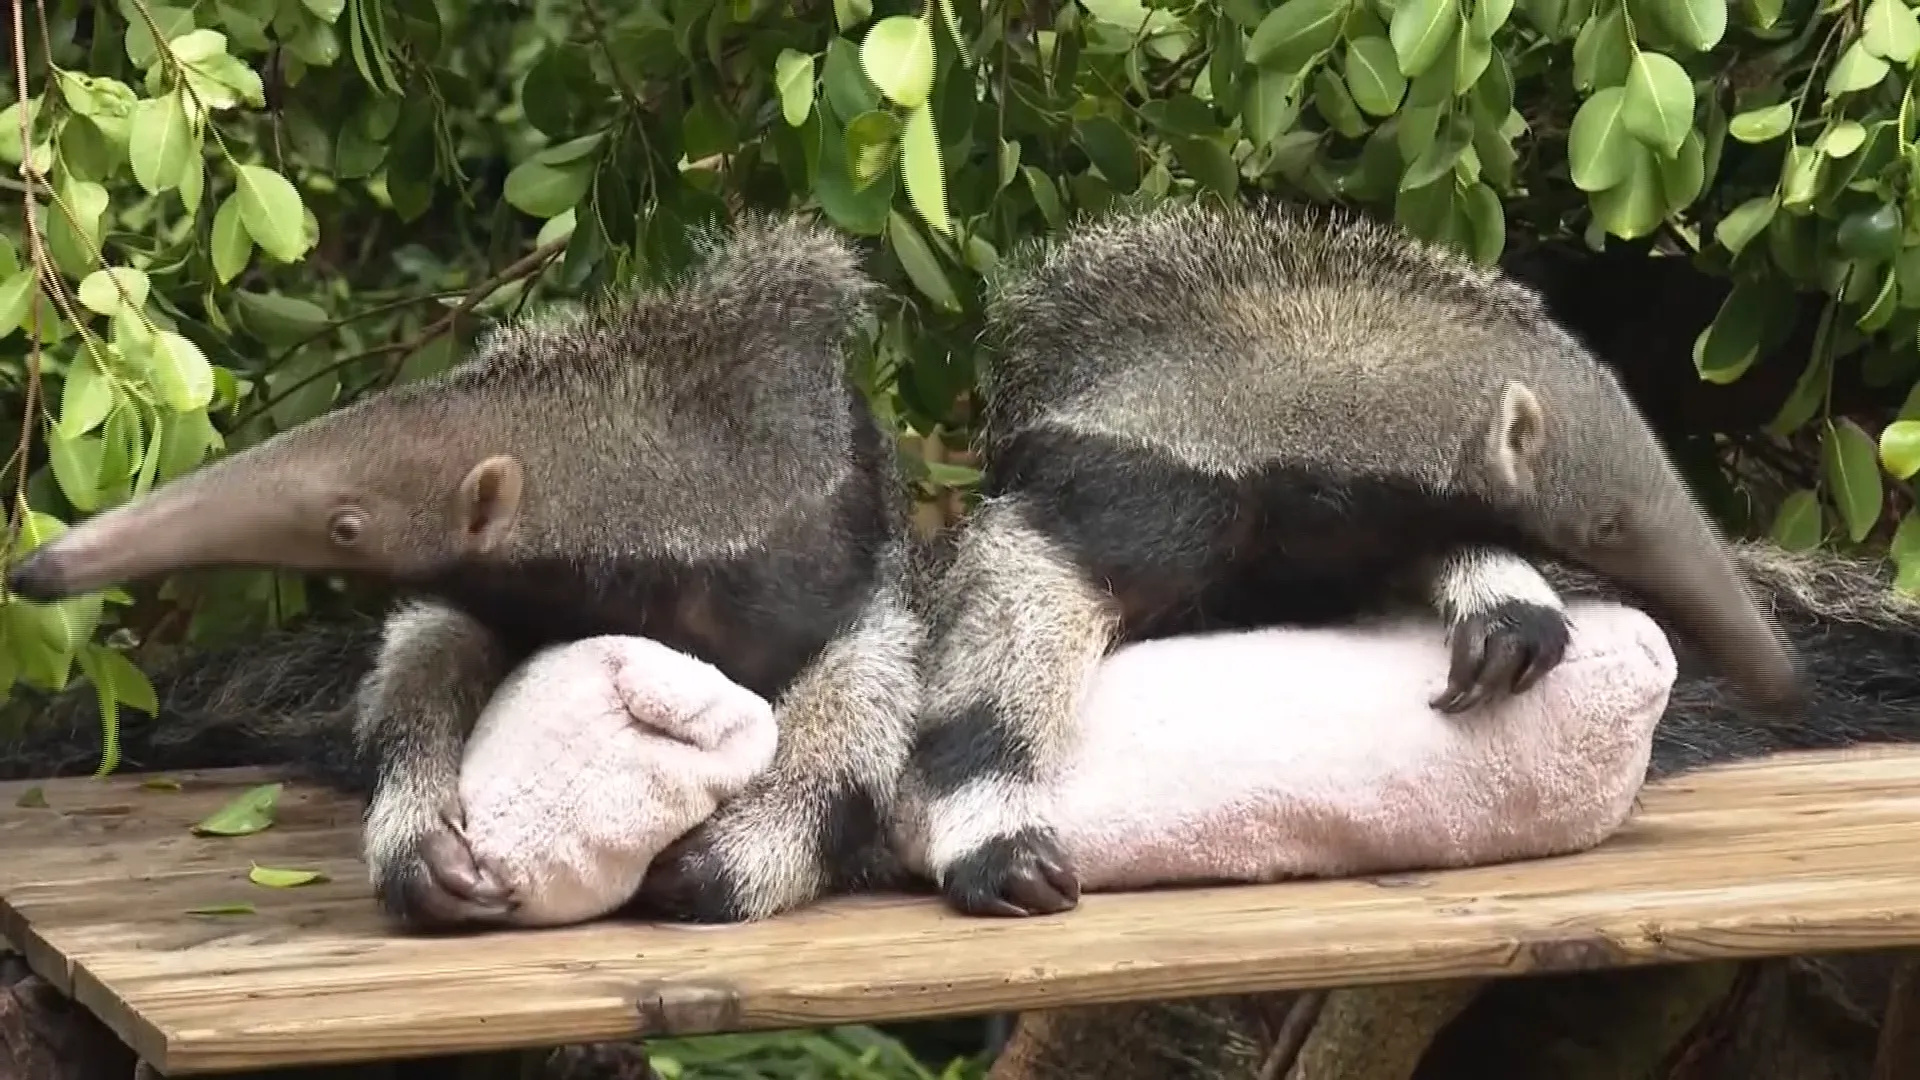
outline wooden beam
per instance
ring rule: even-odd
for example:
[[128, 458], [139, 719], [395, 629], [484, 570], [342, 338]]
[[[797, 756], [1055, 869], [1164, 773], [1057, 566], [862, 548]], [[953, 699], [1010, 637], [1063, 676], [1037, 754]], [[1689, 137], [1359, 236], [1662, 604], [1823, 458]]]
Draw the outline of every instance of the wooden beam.
[[[0, 931], [19, 944], [42, 977], [67, 989], [166, 1075], [495, 1051], [642, 1036], [776, 1028], [1271, 990], [1385, 984], [1920, 944], [1920, 750], [1801, 755], [1716, 769], [1648, 787], [1636, 817], [1610, 842], [1580, 855], [1510, 865], [1374, 879], [1091, 895], [1064, 917], [1023, 920], [962, 918], [926, 896], [846, 898], [759, 924], [716, 928], [610, 922], [561, 930], [430, 938], [400, 934], [375, 911], [358, 854], [359, 808], [323, 791], [289, 785], [275, 827], [250, 837], [193, 837], [188, 826], [265, 775], [239, 770], [184, 776], [181, 791], [143, 789], [139, 777], [45, 783], [46, 809], [12, 809], [18, 785], [0, 785]], [[329, 882], [295, 889], [263, 889], [245, 879], [252, 864], [326, 871]], [[189, 908], [250, 902], [253, 915], [193, 916]]]

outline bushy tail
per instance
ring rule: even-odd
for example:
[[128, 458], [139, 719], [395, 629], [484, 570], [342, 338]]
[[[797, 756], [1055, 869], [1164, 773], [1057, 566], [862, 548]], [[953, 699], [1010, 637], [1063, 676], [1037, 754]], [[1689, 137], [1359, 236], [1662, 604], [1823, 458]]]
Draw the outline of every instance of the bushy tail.
[[1740, 711], [1730, 690], [1720, 680], [1683, 669], [1656, 734], [1650, 776], [1661, 776], [1702, 766], [1791, 750], [1834, 749], [1863, 744], [1920, 742], [1920, 602], [1890, 589], [1890, 575], [1883, 562], [1822, 554], [1793, 554], [1766, 543], [1737, 544], [1735, 557], [1799, 654], [1809, 691], [1807, 707], [1795, 716], [1770, 716]]
[[[380, 637], [380, 623], [358, 617], [344, 620], [312, 620], [219, 649], [188, 653], [149, 672], [161, 709], [157, 719], [129, 709], [120, 711], [121, 770], [156, 771], [255, 765], [289, 766], [302, 776], [362, 794], [371, 790], [372, 770], [354, 753], [353, 700], [359, 681], [371, 665]], [[54, 696], [43, 710], [27, 710], [19, 731], [0, 734], [0, 780], [91, 774], [99, 764], [101, 732], [96, 695], [90, 684], [77, 684]]]

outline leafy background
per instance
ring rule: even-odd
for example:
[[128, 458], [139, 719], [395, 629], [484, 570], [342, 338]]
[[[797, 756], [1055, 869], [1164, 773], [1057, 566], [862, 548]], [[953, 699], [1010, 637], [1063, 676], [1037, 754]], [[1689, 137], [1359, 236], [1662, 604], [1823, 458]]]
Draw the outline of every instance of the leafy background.
[[[1722, 287], [1661, 362], [1708, 386], [1734, 387], [1771, 363], [1789, 368], [1761, 423], [1713, 433], [1688, 468], [1729, 524], [1798, 548], [1826, 544], [1890, 549], [1904, 588], [1920, 589], [1920, 528], [1909, 483], [1920, 463], [1920, 227], [1915, 87], [1920, 21], [1904, 0], [1100, 0], [11, 0], [0, 130], [0, 427], [8, 543], [16, 557], [80, 519], [356, 397], [446, 369], [480, 327], [545, 299], [668, 274], [685, 261], [687, 229], [743, 207], [813, 207], [869, 245], [871, 270], [894, 290], [853, 357], [853, 370], [920, 480], [928, 526], [956, 513], [975, 477], [967, 451], [981, 277], [1010, 247], [1121, 200], [1232, 199], [1260, 192], [1357, 206], [1489, 264], [1541, 243], [1688, 266]], [[0, 599], [0, 688], [19, 706], [84, 677], [98, 692], [106, 734], [101, 770], [115, 767], [117, 710], [155, 708], [142, 663], [322, 609], [380, 601], [329, 578], [231, 571], [43, 605]], [[818, 1038], [724, 1043], [748, 1055], [797, 1055], [794, 1076], [917, 1075], [870, 1045], [837, 1058]]]

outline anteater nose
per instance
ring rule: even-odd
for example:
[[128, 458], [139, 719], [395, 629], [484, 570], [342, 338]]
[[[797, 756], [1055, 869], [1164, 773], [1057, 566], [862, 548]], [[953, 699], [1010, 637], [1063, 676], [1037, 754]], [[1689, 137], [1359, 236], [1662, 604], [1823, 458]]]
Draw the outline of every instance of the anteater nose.
[[54, 559], [46, 551], [37, 551], [7, 572], [7, 583], [9, 591], [20, 598], [38, 602], [55, 600], [61, 597], [58, 568]]

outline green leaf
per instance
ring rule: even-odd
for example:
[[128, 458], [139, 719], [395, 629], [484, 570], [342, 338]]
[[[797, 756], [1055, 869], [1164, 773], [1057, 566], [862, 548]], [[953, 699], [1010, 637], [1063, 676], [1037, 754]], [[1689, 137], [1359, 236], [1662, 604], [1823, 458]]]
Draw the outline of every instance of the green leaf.
[[282, 262], [295, 262], [305, 253], [309, 245], [304, 219], [305, 208], [295, 187], [280, 173], [262, 166], [242, 165], [236, 170], [234, 199], [238, 201], [242, 221], [255, 243], [267, 254]]
[[1865, 142], [1867, 134], [1866, 129], [1857, 122], [1845, 119], [1836, 122], [1822, 134], [1817, 143], [1818, 148], [1829, 157], [1837, 159], [1847, 158], [1857, 151]]
[[1823, 535], [1823, 510], [1815, 492], [1801, 488], [1786, 496], [1780, 504], [1770, 531], [1770, 538], [1777, 545], [1790, 552], [1806, 552], [1818, 547]]
[[944, 235], [951, 235], [951, 225], [946, 204], [945, 175], [930, 104], [923, 104], [908, 115], [901, 136], [902, 176], [910, 202], [931, 228]]
[[1855, 259], [1891, 260], [1902, 248], [1903, 224], [1899, 208], [1891, 203], [1876, 206], [1861, 208], [1843, 218], [1834, 236], [1836, 246], [1847, 255]]
[[182, 106], [181, 95], [177, 91], [162, 97], [143, 100], [133, 108], [128, 149], [131, 166], [136, 179], [149, 193], [158, 194], [176, 186], [198, 142], [197, 135]]
[[1192, 137], [1176, 140], [1173, 145], [1175, 155], [1186, 172], [1200, 185], [1214, 192], [1222, 198], [1230, 200], [1237, 194], [1240, 178], [1238, 168], [1229, 150], [1218, 140], [1206, 137]]
[[1582, 26], [1573, 44], [1574, 82], [1577, 89], [1590, 91], [1625, 83], [1632, 62], [1634, 48], [1626, 17], [1625, 5], [1621, 3], [1611, 3]]
[[894, 166], [900, 150], [901, 122], [893, 112], [883, 109], [873, 109], [856, 117], [846, 126], [845, 139], [848, 172], [858, 189], [865, 188]]
[[997, 160], [998, 178], [996, 192], [1007, 187], [1017, 175], [1021, 156], [1021, 144], [1011, 140], [1002, 140], [999, 145]]
[[1269, 147], [1292, 127], [1298, 118], [1299, 106], [1294, 92], [1295, 80], [1293, 75], [1274, 70], [1261, 69], [1255, 79], [1244, 105], [1244, 116], [1247, 136], [1257, 149]]
[[274, 812], [284, 785], [278, 782], [255, 787], [237, 797], [191, 828], [196, 835], [240, 836], [257, 833], [271, 826], [274, 820]]
[[1247, 61], [1259, 67], [1286, 74], [1298, 73], [1317, 54], [1331, 48], [1336, 42], [1348, 8], [1345, 0], [1284, 0], [1263, 18], [1255, 29], [1246, 52]]
[[926, 104], [932, 88], [934, 73], [934, 45], [930, 27], [925, 20], [904, 16], [892, 16], [878, 21], [869, 29], [860, 49], [861, 65], [870, 81], [890, 100], [907, 109], [917, 109]]
[[1666, 157], [1674, 156], [1692, 127], [1695, 99], [1692, 83], [1684, 69], [1673, 59], [1657, 52], [1641, 51], [1636, 55], [1630, 68], [1623, 96], [1620, 117], [1627, 130]]
[[119, 705], [132, 707], [152, 717], [157, 717], [159, 708], [156, 691], [146, 675], [120, 650], [95, 645], [92, 650], [96, 680], [103, 682], [106, 690]]
[[0, 340], [4, 338], [21, 325], [28, 315], [30, 305], [37, 291], [34, 287], [36, 275], [22, 271], [0, 282]]
[[1665, 191], [1654, 150], [1634, 143], [1628, 150], [1631, 160], [1627, 180], [1590, 196], [1590, 203], [1595, 219], [1609, 234], [1625, 239], [1636, 239], [1650, 234], [1665, 216], [1667, 208]]
[[1657, 158], [1656, 165], [1659, 176], [1664, 215], [1670, 215], [1693, 204], [1705, 187], [1705, 152], [1699, 132], [1688, 130], [1677, 153], [1673, 157]]
[[1401, 73], [1411, 79], [1430, 67], [1452, 39], [1459, 20], [1458, 0], [1400, 0], [1391, 17], [1389, 34]]
[[1790, 145], [1787, 150], [1780, 189], [1781, 204], [1790, 210], [1799, 210], [1810, 206], [1818, 195], [1821, 184], [1825, 177], [1828, 159], [1813, 147], [1800, 145]]
[[184, 413], [204, 408], [213, 398], [213, 372], [210, 364], [197, 345], [179, 334], [163, 330], [157, 334], [151, 353], [152, 379], [166, 405], [174, 411]]
[[790, 126], [798, 127], [804, 123], [811, 111], [813, 101], [814, 61], [811, 56], [789, 48], [781, 51], [776, 60], [775, 71], [775, 84], [781, 103], [783, 117]]
[[1610, 87], [1594, 93], [1577, 110], [1569, 131], [1568, 150], [1571, 177], [1576, 187], [1589, 193], [1604, 191], [1625, 182], [1634, 168], [1636, 145], [1623, 120], [1625, 92], [1622, 88]]
[[1764, 143], [1785, 134], [1792, 124], [1793, 107], [1791, 102], [1783, 102], [1775, 105], [1742, 113], [1729, 120], [1728, 131], [1736, 140], [1750, 144]]
[[217, 277], [222, 284], [229, 283], [244, 270], [250, 258], [254, 245], [244, 226], [240, 210], [239, 199], [229, 195], [215, 213], [211, 233], [211, 258]]
[[1861, 44], [1873, 55], [1903, 66], [1909, 66], [1920, 49], [1920, 21], [1903, 0], [1872, 0], [1866, 10], [1861, 29]]
[[1408, 82], [1398, 69], [1396, 56], [1389, 40], [1378, 36], [1363, 36], [1348, 43], [1344, 69], [1346, 82], [1355, 102], [1362, 110], [1376, 117], [1390, 116], [1398, 109]]
[[816, 112], [813, 122], [818, 126], [820, 142], [814, 159], [813, 195], [826, 215], [837, 225], [856, 235], [880, 237], [884, 232], [895, 186], [893, 173], [888, 172], [864, 187], [857, 186], [849, 173], [846, 138], [831, 110], [823, 109]]
[[916, 288], [942, 310], [957, 312], [961, 307], [959, 299], [932, 250], [907, 219], [897, 211], [889, 211], [887, 238], [896, 257]]
[[323, 22], [330, 24], [334, 23], [345, 8], [346, 0], [303, 0], [304, 6]]
[[292, 870], [263, 867], [256, 864], [251, 867], [248, 877], [255, 884], [271, 888], [292, 888], [310, 884], [326, 883], [330, 879], [324, 872], [309, 870]]
[[1863, 41], [1855, 40], [1842, 54], [1829, 73], [1825, 85], [1826, 92], [1829, 97], [1861, 91], [1877, 85], [1889, 74], [1890, 66], [1887, 61], [1868, 52]]
[[1472, 256], [1481, 266], [1495, 266], [1504, 249], [1506, 234], [1504, 209], [1497, 193], [1484, 182], [1476, 182], [1467, 189], [1464, 210], [1472, 228]]
[[1907, 480], [1920, 470], [1920, 420], [1896, 420], [1885, 427], [1879, 439], [1879, 457], [1888, 474], [1901, 481]]
[[191, 915], [210, 916], [224, 916], [247, 915], [255, 914], [257, 909], [250, 903], [229, 903], [188, 909], [186, 913]]
[[194, 64], [226, 52], [226, 36], [218, 31], [200, 28], [170, 39], [168, 47], [177, 61], [187, 64]]
[[1677, 40], [1697, 53], [1713, 49], [1724, 35], [1728, 20], [1728, 0], [1661, 0], [1653, 7], [1658, 19]]
[[98, 314], [110, 316], [121, 310], [123, 293], [130, 308], [135, 312], [144, 307], [149, 294], [150, 284], [148, 277], [143, 271], [129, 267], [114, 267], [96, 271], [84, 278], [78, 287], [78, 298], [84, 306]]
[[1737, 207], [1718, 223], [1715, 232], [1716, 239], [1733, 255], [1737, 256], [1771, 221], [1778, 207], [1775, 199], [1771, 195], [1752, 198]]
[[1349, 138], [1359, 138], [1367, 132], [1368, 124], [1361, 114], [1342, 80], [1329, 68], [1323, 67], [1313, 75], [1315, 107], [1331, 129]]
[[1451, 172], [1471, 141], [1473, 133], [1471, 121], [1460, 115], [1449, 114], [1430, 143], [1408, 166], [1399, 183], [1399, 190], [1404, 191], [1425, 187]]
[[16, 800], [14, 805], [19, 808], [28, 809], [48, 808], [48, 804], [42, 787], [36, 785], [25, 790]]
[[1033, 166], [1021, 166], [1020, 170], [1034, 199], [1036, 205], [1049, 227], [1058, 229], [1065, 221], [1065, 212], [1055, 185], [1045, 172]]
[[1118, 123], [1106, 116], [1093, 116], [1076, 124], [1076, 134], [1081, 145], [1107, 182], [1118, 192], [1130, 193], [1138, 187], [1140, 179], [1139, 169], [1133, 141]]
[[594, 171], [594, 162], [587, 158], [557, 166], [530, 159], [510, 170], [503, 187], [503, 196], [510, 205], [532, 216], [544, 219], [553, 217], [577, 204], [590, 186]]
[[1769, 306], [1779, 301], [1778, 290], [1760, 282], [1743, 280], [1736, 282], [1709, 325], [1696, 339], [1694, 350], [1696, 368], [1702, 380], [1719, 385], [1735, 382], [1756, 359], [1766, 323]]
[[65, 439], [76, 439], [86, 434], [105, 421], [114, 404], [115, 395], [112, 382], [99, 369], [99, 364], [91, 357], [92, 349], [84, 349], [69, 367], [63, 386], [59, 430]]
[[1883, 504], [1883, 488], [1873, 440], [1854, 421], [1844, 419], [1828, 424], [1822, 447], [1823, 468], [1829, 490], [1842, 515], [1850, 541], [1860, 543], [1872, 529], [1881, 512]]
[[822, 81], [827, 101], [840, 118], [853, 117], [877, 108], [882, 104], [880, 95], [861, 73], [858, 49], [845, 39], [834, 37], [829, 41], [822, 69]]
[[1920, 515], [1910, 511], [1902, 517], [1889, 546], [1889, 554], [1895, 563], [1897, 570], [1893, 587], [1911, 596], [1920, 593]]

